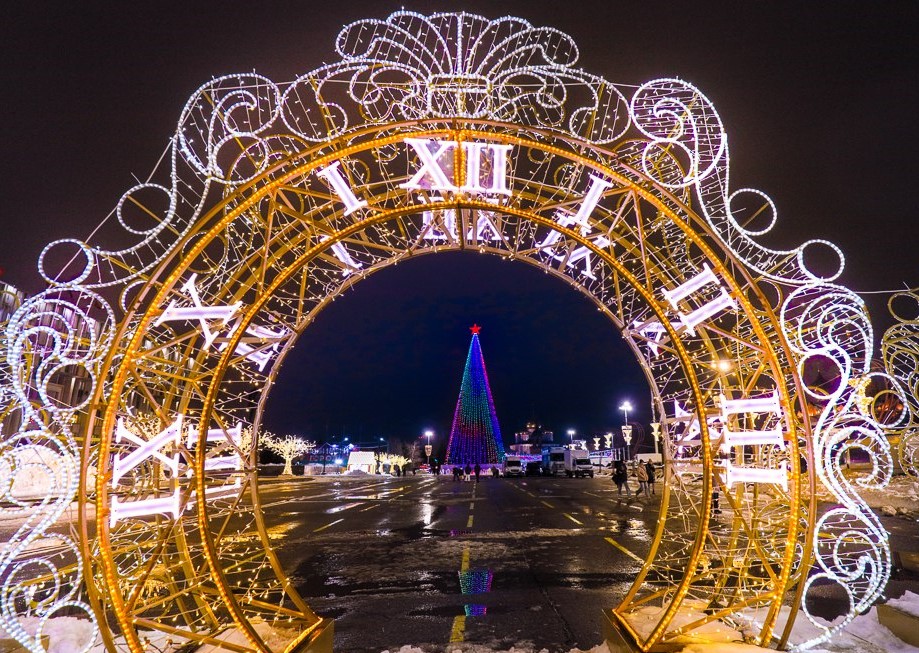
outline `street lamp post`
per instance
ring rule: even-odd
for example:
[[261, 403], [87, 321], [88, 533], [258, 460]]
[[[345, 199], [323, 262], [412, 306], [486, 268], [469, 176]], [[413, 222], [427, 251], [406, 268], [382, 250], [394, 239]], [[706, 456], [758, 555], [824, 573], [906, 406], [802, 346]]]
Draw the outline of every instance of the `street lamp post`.
[[576, 432], [574, 429], [568, 429], [567, 433], [569, 436], [569, 448], [573, 448], [573, 438]]
[[430, 460], [432, 451], [431, 438], [434, 436], [433, 431], [429, 430], [424, 431], [424, 435], [427, 439], [425, 447], [425, 451], [427, 458], [427, 462], [430, 472]]
[[628, 413], [633, 410], [633, 406], [631, 405], [630, 401], [626, 400], [618, 408], [624, 412], [624, 421], [623, 423], [627, 425], [629, 423], [628, 418]]

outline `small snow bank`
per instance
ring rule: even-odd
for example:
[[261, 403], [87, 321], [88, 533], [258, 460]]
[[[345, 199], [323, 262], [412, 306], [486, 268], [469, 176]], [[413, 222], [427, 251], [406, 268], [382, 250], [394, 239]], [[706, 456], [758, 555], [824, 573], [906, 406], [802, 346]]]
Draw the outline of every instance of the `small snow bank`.
[[771, 650], [756, 646], [740, 643], [707, 643], [703, 644], [697, 643], [686, 645], [679, 653], [760, 653]]
[[59, 493], [65, 489], [55, 486], [63, 481], [65, 472], [62, 468], [64, 461], [59, 453], [47, 447], [35, 444], [17, 447], [13, 452], [15, 464], [11, 471], [12, 483], [9, 492], [11, 497], [18, 499], [27, 499], [42, 498], [53, 492]]
[[[254, 622], [252, 624], [257, 634], [271, 650], [280, 651], [284, 650], [287, 644], [296, 637], [297, 631], [273, 628], [268, 622]], [[227, 644], [249, 645], [249, 641], [243, 633], [236, 628], [230, 628], [214, 638]], [[197, 649], [195, 653], [226, 653], [228, 649], [216, 644], [206, 644]]]
[[907, 591], [900, 598], [890, 599], [886, 602], [889, 605], [915, 616], [919, 616], [919, 594]]
[[531, 648], [516, 646], [512, 646], [508, 649], [496, 649], [486, 645], [463, 643], [453, 643], [445, 646], [441, 645], [424, 644], [417, 646], [406, 645], [394, 650], [386, 649], [380, 653], [432, 653], [432, 651], [442, 651], [446, 653], [611, 653], [605, 642], [591, 649], [583, 650], [575, 648], [566, 651], [560, 649], [551, 651], [545, 648], [538, 650]]
[[[82, 651], [100, 651], [104, 650], [101, 645], [93, 641], [96, 633], [94, 624], [88, 620], [75, 617], [57, 617], [47, 620], [40, 634], [48, 637], [48, 644], [47, 653], [78, 653]], [[30, 636], [35, 637], [39, 626], [40, 620], [36, 617], [24, 617], [18, 622]], [[13, 637], [0, 627], [0, 639]]]

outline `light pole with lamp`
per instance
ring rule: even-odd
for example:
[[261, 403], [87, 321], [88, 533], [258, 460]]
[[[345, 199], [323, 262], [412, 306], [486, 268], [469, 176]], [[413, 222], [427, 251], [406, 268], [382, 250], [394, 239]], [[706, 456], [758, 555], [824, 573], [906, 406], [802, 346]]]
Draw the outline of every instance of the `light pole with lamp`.
[[427, 440], [425, 447], [425, 453], [427, 457], [427, 463], [430, 471], [430, 459], [432, 451], [431, 439], [434, 434], [432, 430], [427, 430], [423, 433]]
[[622, 433], [626, 444], [626, 458], [631, 460], [630, 447], [632, 432], [632, 428], [629, 424], [628, 417], [628, 412], [634, 409], [629, 400], [625, 400], [618, 408], [624, 412], [624, 421], [622, 429]]
[[574, 429], [569, 429], [568, 428], [567, 433], [569, 436], [569, 449], [574, 447], [573, 446], [573, 438], [576, 432]]

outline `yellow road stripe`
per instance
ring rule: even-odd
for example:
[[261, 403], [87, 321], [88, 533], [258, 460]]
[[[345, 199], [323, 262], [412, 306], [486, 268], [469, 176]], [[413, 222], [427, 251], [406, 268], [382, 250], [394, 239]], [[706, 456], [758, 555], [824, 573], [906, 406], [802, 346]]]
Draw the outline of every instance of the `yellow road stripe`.
[[450, 642], [455, 643], [463, 642], [464, 640], [465, 621], [466, 619], [465, 615], [454, 617], [453, 625], [451, 629]]
[[344, 518], [341, 518], [323, 526], [315, 529], [313, 531], [314, 533], [322, 531], [334, 525], [343, 521], [344, 521]]
[[547, 502], [543, 500], [540, 502], [547, 507], [550, 508], [554, 508], [554, 506], [548, 502]]
[[580, 521], [569, 514], [568, 513], [564, 513], [562, 514], [575, 523], [579, 525], [583, 525], [583, 522]]
[[471, 528], [473, 525], [473, 515], [471, 515], [468, 517], [467, 524], [466, 528]]
[[461, 566], [461, 572], [465, 572], [469, 570], [470, 560], [470, 552], [467, 544], [463, 551]]
[[376, 503], [378, 504], [373, 504], [359, 511], [360, 512], [365, 512], [379, 507], [382, 504]]
[[617, 548], [632, 558], [642, 563], [646, 562], [641, 558], [611, 538], [606, 536], [605, 540], [609, 543]]

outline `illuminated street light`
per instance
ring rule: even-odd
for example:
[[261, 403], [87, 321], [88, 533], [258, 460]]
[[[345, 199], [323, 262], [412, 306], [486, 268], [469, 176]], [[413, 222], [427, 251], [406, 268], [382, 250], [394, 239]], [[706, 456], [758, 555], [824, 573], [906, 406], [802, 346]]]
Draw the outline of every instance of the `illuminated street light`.
[[573, 447], [573, 438], [576, 432], [574, 429], [569, 429], [568, 428], [567, 433], [569, 436], [569, 447]]
[[427, 440], [425, 447], [425, 451], [427, 458], [427, 462], [430, 471], [430, 461], [432, 450], [431, 439], [434, 434], [432, 430], [427, 430], [423, 433]]
[[633, 407], [628, 399], [619, 406], [619, 410], [622, 410], [624, 413], [624, 424], [628, 424], [628, 413], [633, 410]]

